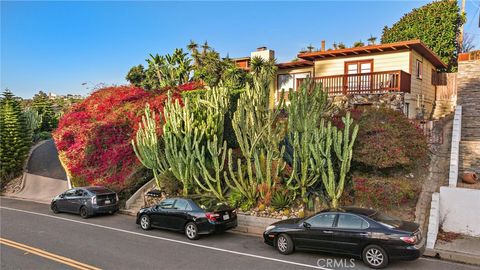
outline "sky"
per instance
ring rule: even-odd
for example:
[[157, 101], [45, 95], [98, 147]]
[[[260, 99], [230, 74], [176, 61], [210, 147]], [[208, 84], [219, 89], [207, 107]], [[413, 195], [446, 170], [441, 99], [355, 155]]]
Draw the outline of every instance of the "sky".
[[[144, 63], [150, 53], [167, 54], [178, 48], [185, 48], [191, 39], [201, 44], [206, 41], [223, 56], [238, 57], [247, 56], [258, 47], [265, 46], [274, 50], [278, 62], [293, 60], [299, 50], [311, 44], [319, 48], [322, 40], [326, 40], [327, 48], [335, 41], [350, 45], [359, 40], [365, 41], [372, 35], [380, 39], [382, 28], [386, 25], [390, 26], [412, 9], [423, 5], [430, 1], [386, 1], [367, 1], [255, 2], [229, 2], [225, 1], [207, 2], [135, 2], [91, 1], [87, 2], [1, 1], [1, 55], [0, 89], [9, 88], [17, 97], [30, 98], [40, 90], [60, 94], [76, 94], [87, 95], [98, 84], [126, 84], [125, 75], [132, 66]], [[480, 1], [467, 0], [467, 24], [464, 30], [475, 37], [476, 48], [480, 48], [480, 31], [478, 24]]]

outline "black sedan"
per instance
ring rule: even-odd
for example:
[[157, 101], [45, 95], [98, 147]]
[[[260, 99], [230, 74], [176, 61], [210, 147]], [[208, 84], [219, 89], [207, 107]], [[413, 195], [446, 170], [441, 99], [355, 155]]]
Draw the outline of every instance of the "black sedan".
[[93, 215], [101, 213], [105, 213], [114, 214], [119, 208], [118, 200], [119, 201], [118, 195], [114, 192], [104, 187], [96, 186], [90, 187], [81, 187], [68, 190], [54, 198], [51, 203], [51, 208], [54, 213], [65, 212], [79, 214], [83, 218], [87, 218]]
[[184, 232], [187, 237], [191, 240], [197, 240], [201, 234], [208, 234], [219, 231], [223, 231], [237, 227], [237, 217], [235, 209], [212, 198], [189, 197], [187, 198], [171, 198], [163, 200], [158, 204], [151, 207], [141, 209], [137, 215], [136, 222], [142, 229], [147, 230], [153, 227], [157, 228], [166, 229]]
[[349, 207], [339, 210], [325, 210], [305, 219], [289, 219], [280, 221], [267, 227], [263, 235], [265, 243], [274, 246], [281, 254], [288, 254], [296, 250], [310, 250], [349, 255], [360, 258], [371, 268], [384, 268], [390, 260], [413, 260], [419, 258], [425, 250], [425, 243], [422, 239], [418, 224], [400, 220], [370, 209]]

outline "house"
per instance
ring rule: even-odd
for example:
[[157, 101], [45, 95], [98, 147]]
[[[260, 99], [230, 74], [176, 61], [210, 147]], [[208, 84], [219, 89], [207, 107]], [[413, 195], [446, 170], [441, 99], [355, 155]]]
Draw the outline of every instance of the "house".
[[[282, 90], [295, 90], [307, 76], [322, 84], [329, 93], [335, 103], [353, 107], [358, 107], [385, 104], [402, 111], [410, 118], [430, 118], [435, 105], [438, 71], [446, 68], [446, 64], [430, 49], [420, 41], [420, 39], [393, 43], [332, 50], [326, 50], [323, 41], [321, 50], [312, 52], [302, 52], [297, 55], [298, 60], [284, 63], [277, 63], [278, 69], [274, 88], [276, 103]], [[256, 52], [252, 52], [251, 57], [258, 55], [267, 59], [275, 56], [273, 51], [261, 46]], [[249, 67], [248, 58], [242, 58], [245, 67]]]

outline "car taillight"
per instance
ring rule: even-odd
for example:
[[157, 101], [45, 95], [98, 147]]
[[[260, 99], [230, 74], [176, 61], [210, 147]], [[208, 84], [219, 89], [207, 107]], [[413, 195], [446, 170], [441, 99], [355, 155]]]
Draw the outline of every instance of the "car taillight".
[[400, 239], [406, 243], [411, 244], [415, 244], [416, 240], [417, 240], [416, 236], [409, 236], [407, 237], [400, 237]]
[[93, 196], [91, 199], [92, 204], [96, 204], [97, 203], [96, 196]]
[[210, 213], [206, 213], [206, 218], [211, 221], [215, 222], [217, 218], [218, 217], [221, 215], [214, 213], [212, 213], [208, 212]]

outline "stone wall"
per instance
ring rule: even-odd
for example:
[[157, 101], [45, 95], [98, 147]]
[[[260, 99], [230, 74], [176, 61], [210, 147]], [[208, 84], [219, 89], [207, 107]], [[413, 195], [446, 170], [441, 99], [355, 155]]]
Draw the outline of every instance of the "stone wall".
[[480, 175], [480, 141], [460, 141], [460, 152], [461, 154], [459, 160], [459, 171], [460, 175], [467, 171], [471, 171], [475, 172]]
[[376, 107], [387, 106], [393, 109], [398, 110], [403, 112], [404, 108], [404, 93], [385, 93], [381, 94], [354, 94], [337, 96], [333, 97], [333, 103], [341, 108], [352, 108], [358, 106], [371, 106]]

